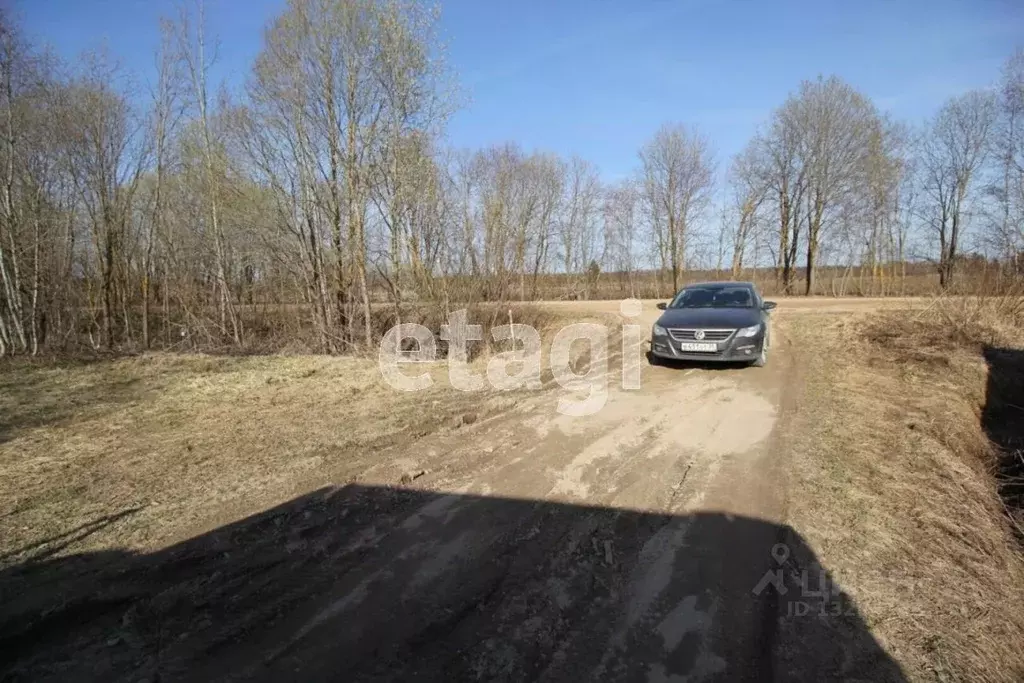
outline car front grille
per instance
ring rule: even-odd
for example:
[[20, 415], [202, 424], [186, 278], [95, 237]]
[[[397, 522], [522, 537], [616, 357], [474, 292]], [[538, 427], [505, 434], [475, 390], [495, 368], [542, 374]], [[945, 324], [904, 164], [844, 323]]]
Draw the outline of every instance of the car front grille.
[[[732, 329], [695, 329], [671, 328], [667, 330], [673, 340], [691, 342], [691, 341], [720, 342], [728, 340], [736, 330]], [[697, 331], [703, 332], [703, 337], [700, 339], [697, 338]]]

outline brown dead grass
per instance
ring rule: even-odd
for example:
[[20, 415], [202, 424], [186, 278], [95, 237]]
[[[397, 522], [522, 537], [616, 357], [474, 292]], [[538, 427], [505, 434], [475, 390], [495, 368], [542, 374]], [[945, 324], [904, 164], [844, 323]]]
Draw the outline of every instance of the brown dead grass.
[[808, 408], [799, 418], [809, 438], [796, 445], [791, 511], [792, 524], [818, 548], [820, 558], [855, 599], [869, 626], [915, 681], [1019, 681], [1024, 679], [1024, 611], [1024, 563], [999, 497], [994, 472], [996, 455], [980, 424], [986, 384], [986, 365], [980, 353], [981, 346], [994, 340], [1021, 345], [1004, 318], [978, 315], [970, 326], [949, 325], [949, 311], [935, 306], [933, 310], [824, 319], [796, 318], [794, 334], [816, 351], [807, 355]]
[[238, 358], [155, 354], [137, 358], [81, 364], [7, 363], [0, 380], [0, 468], [4, 473], [0, 496], [0, 563], [7, 564], [45, 555], [113, 547], [151, 549], [203, 531], [235, 517], [290, 498], [327, 481], [350, 481], [374, 465], [376, 453], [449, 425], [454, 414], [487, 409], [487, 399], [453, 391], [438, 381], [433, 388], [412, 394], [395, 391], [381, 380], [375, 362], [365, 359], [298, 356]]
[[[411, 394], [395, 390], [382, 379], [375, 358], [296, 355], [243, 357], [155, 353], [114, 360], [70, 361], [15, 359], [0, 362], [0, 543], [0, 567], [46, 557], [112, 548], [145, 552], [196, 535], [328, 484], [357, 481], [368, 475], [398, 479], [403, 475], [384, 463], [400, 462], [419, 438], [437, 430], [452, 429], [511, 407], [517, 399], [515, 392], [459, 392], [451, 387], [443, 359], [407, 372], [430, 371], [434, 386]], [[533, 325], [546, 340], [562, 317], [538, 307], [514, 307], [513, 322]], [[508, 322], [508, 309], [490, 306], [471, 310], [468, 322], [489, 328]], [[482, 372], [488, 356], [502, 349], [492, 342], [472, 342], [470, 350]]]

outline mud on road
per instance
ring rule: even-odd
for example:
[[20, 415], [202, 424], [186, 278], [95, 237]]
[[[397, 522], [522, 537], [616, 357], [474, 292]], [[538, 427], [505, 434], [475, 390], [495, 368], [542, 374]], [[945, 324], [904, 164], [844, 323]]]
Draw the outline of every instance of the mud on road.
[[[899, 680], [900, 674], [852, 609], [843, 638], [780, 644], [776, 624], [808, 592], [798, 584], [814, 562], [813, 553], [786, 524], [786, 449], [788, 416], [800, 406], [800, 366], [797, 348], [788, 337], [783, 311], [766, 368], [643, 367], [641, 389], [627, 391], [611, 381], [607, 405], [595, 415], [571, 418], [555, 411], [556, 391], [521, 395], [502, 412], [386, 451], [353, 482], [337, 482], [265, 512], [142, 558], [111, 551], [14, 571], [2, 579], [15, 613], [34, 609], [42, 570], [60, 601], [59, 619], [36, 619], [31, 627], [0, 635], [21, 653], [8, 670], [13, 680], [39, 678], [126, 680], [313, 680], [696, 681], [789, 679], [781, 652], [813, 662], [817, 680]], [[19, 586], [30, 586], [35, 597], [20, 597]]]

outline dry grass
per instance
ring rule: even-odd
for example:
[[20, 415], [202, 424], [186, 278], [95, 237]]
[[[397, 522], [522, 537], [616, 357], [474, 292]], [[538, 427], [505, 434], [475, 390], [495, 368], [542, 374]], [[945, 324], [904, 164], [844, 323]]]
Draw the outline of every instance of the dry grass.
[[80, 364], [7, 363], [0, 378], [0, 467], [5, 472], [0, 494], [0, 563], [7, 564], [50, 554], [113, 547], [147, 550], [192, 535], [259, 508], [291, 498], [326, 481], [348, 481], [374, 465], [375, 453], [448, 425], [459, 411], [487, 409], [478, 396], [463, 395], [441, 385], [409, 395], [383, 384], [374, 361], [353, 358], [289, 357], [236, 358], [155, 354], [136, 358]]
[[980, 424], [986, 399], [987, 368], [980, 347], [997, 339], [1019, 345], [1022, 339], [1007, 339], [1006, 318], [979, 312], [968, 325], [950, 325], [951, 310], [936, 305], [932, 310], [830, 320], [799, 319], [797, 334], [820, 352], [808, 358], [808, 409], [799, 419], [810, 438], [796, 446], [791, 517], [793, 526], [807, 537], [849, 593], [874, 632], [914, 680], [1017, 681], [1024, 679], [1024, 652], [1014, 645], [1024, 641], [1024, 563], [999, 497], [994, 472], [997, 454]]
[[[491, 391], [464, 393], [451, 388], [444, 362], [417, 366], [432, 372], [433, 387], [412, 394], [395, 390], [382, 379], [375, 358], [296, 355], [243, 357], [153, 353], [135, 357], [91, 361], [9, 360], [0, 363], [0, 545], [0, 567], [51, 556], [111, 548], [146, 551], [199, 534], [329, 483], [348, 482], [374, 475], [396, 485], [379, 455], [387, 449], [400, 460], [420, 437], [437, 430], [454, 428], [465, 415], [481, 418], [507, 408], [517, 397]], [[513, 309], [513, 322], [534, 325], [546, 339], [560, 318], [555, 314], [528, 306]], [[468, 322], [489, 328], [508, 322], [508, 310], [480, 306], [471, 311]], [[473, 341], [470, 350], [480, 365], [502, 345]], [[431, 320], [435, 334], [441, 320]]]

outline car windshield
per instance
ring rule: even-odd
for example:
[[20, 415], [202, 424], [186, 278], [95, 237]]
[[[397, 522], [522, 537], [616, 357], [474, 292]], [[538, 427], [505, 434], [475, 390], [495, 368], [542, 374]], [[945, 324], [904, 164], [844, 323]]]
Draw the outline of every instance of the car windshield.
[[682, 290], [671, 303], [669, 308], [751, 308], [754, 304], [751, 290], [747, 287], [694, 287]]

